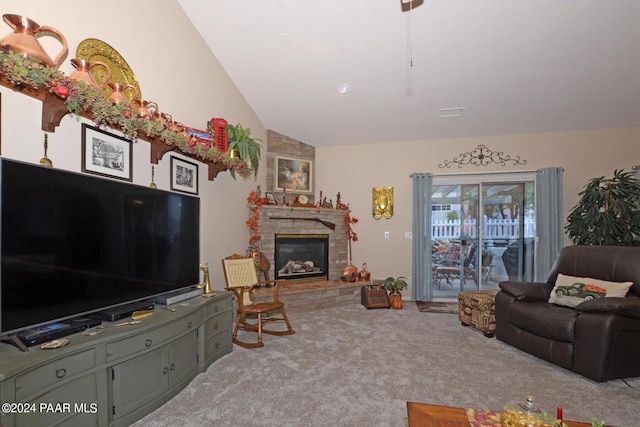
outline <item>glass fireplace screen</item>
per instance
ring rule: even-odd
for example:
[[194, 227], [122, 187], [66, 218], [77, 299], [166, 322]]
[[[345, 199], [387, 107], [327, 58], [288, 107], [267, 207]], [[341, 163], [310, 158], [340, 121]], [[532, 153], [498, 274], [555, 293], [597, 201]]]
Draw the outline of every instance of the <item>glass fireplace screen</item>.
[[325, 234], [276, 234], [275, 239], [275, 279], [306, 279], [315, 278], [328, 280], [328, 265], [329, 236]]

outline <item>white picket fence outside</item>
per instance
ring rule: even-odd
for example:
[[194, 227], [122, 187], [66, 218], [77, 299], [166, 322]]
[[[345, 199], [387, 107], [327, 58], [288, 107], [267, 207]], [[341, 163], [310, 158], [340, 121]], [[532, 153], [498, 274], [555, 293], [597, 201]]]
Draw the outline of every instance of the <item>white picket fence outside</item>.
[[[472, 220], [456, 221], [452, 220], [432, 220], [432, 239], [452, 239], [464, 237], [473, 238], [478, 238], [477, 220]], [[494, 239], [506, 240], [519, 238], [520, 223], [518, 219], [493, 219], [491, 220], [485, 220], [483, 226], [483, 240]], [[535, 218], [525, 218], [524, 225], [524, 237], [535, 237]]]

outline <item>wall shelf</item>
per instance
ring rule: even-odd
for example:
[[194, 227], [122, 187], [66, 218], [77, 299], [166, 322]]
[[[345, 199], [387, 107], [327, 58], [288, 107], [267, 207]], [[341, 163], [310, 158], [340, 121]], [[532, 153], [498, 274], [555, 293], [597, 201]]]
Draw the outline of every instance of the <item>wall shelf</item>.
[[[69, 113], [63, 100], [50, 92], [44, 87], [36, 89], [26, 86], [16, 85], [9, 81], [6, 76], [0, 74], [0, 85], [33, 98], [41, 101], [43, 105], [42, 110], [42, 118], [41, 129], [47, 132], [54, 132], [59, 125], [63, 117]], [[148, 136], [141, 132], [137, 135], [137, 139], [145, 141], [151, 145], [150, 156], [150, 163], [157, 164], [167, 152], [175, 151], [187, 157], [191, 158], [207, 165], [208, 167], [208, 180], [213, 181], [220, 172], [227, 170], [225, 165], [206, 160], [198, 156], [183, 152], [176, 145], [169, 145], [157, 138]], [[84, 111], [79, 114], [86, 119], [93, 120], [92, 112]]]

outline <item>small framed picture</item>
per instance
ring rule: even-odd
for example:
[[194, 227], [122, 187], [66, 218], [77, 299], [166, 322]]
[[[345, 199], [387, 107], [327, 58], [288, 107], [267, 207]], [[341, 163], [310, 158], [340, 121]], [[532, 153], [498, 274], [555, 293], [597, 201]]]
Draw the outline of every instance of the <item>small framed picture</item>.
[[269, 205], [275, 205], [276, 203], [275, 197], [274, 197], [273, 193], [269, 192], [267, 192], [265, 193], [267, 201]]
[[173, 156], [171, 156], [171, 190], [194, 194], [198, 195], [198, 165]]
[[312, 160], [307, 160], [282, 157], [276, 157], [275, 187], [278, 191], [296, 193], [302, 193], [309, 194], [313, 193], [313, 164]]
[[98, 128], [82, 123], [82, 171], [85, 172], [119, 179], [127, 181], [132, 181], [132, 161], [133, 147], [131, 141]]

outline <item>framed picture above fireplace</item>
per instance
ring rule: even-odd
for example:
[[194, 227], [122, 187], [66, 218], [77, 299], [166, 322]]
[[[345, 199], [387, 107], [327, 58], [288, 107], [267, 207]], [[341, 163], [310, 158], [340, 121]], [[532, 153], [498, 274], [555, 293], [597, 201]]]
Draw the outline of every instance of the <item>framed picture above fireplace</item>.
[[313, 184], [312, 180], [313, 174], [313, 160], [298, 159], [285, 157], [276, 157], [275, 186], [276, 191], [298, 193], [313, 194]]

